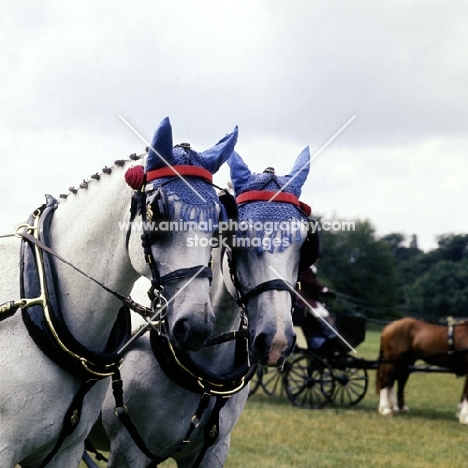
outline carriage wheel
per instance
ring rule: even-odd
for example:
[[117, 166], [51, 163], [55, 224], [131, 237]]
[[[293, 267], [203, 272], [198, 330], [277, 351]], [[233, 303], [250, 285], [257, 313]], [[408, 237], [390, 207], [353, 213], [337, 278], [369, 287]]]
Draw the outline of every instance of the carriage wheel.
[[325, 361], [318, 357], [313, 355], [303, 355], [294, 360], [287, 371], [285, 378], [286, 393], [288, 397], [294, 405], [308, 409], [316, 409], [324, 407], [327, 403], [331, 401], [335, 390], [335, 380], [332, 369]]
[[282, 372], [279, 368], [264, 367], [261, 385], [265, 393], [270, 396], [276, 395], [279, 396], [283, 394], [283, 381], [284, 377]]
[[336, 382], [335, 390], [333, 394], [333, 402], [343, 405], [355, 405], [363, 399], [366, 393], [368, 385], [368, 374], [366, 368], [344, 367], [342, 368], [335, 368], [333, 370]]

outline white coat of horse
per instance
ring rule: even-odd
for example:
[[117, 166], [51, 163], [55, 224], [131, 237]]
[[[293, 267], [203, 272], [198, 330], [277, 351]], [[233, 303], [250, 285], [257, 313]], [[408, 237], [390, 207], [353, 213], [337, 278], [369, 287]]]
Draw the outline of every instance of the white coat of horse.
[[[236, 194], [246, 194], [239, 208], [239, 229], [226, 250], [219, 248], [213, 252], [212, 304], [216, 315], [215, 336], [239, 330], [243, 313], [249, 318], [246, 333], [251, 362], [262, 365], [280, 366], [294, 347], [295, 337], [292, 320], [292, 300], [291, 291], [297, 279], [301, 248], [307, 235], [306, 217], [299, 207], [298, 198], [309, 171], [310, 154], [307, 147], [298, 158], [290, 174], [282, 178], [271, 172], [253, 175], [235, 151], [228, 162]], [[248, 396], [248, 385], [242, 385], [230, 395], [225, 395], [226, 402], [217, 415], [215, 408], [218, 399], [212, 394], [207, 408], [201, 416], [197, 413], [203, 392], [189, 389], [175, 382], [163, 369], [153, 353], [149, 336], [141, 336], [136, 345], [126, 356], [121, 369], [124, 401], [132, 422], [147, 449], [161, 460], [168, 456], [176, 460], [179, 468], [199, 467], [215, 468], [224, 466], [229, 452], [230, 434], [244, 407]], [[103, 408], [103, 423], [111, 442], [108, 468], [141, 468], [157, 466], [155, 460], [144, 454], [114, 413], [115, 403], [113, 395], [109, 389]], [[234, 340], [189, 353], [190, 358], [203, 372], [203, 380], [206, 372], [223, 378], [236, 372], [236, 355], [239, 351]], [[204, 446], [219, 417], [218, 438], [208, 447]], [[282, 186], [286, 195], [268, 204], [268, 199]], [[189, 437], [190, 442], [180, 445], [193, 421], [198, 424]], [[248, 198], [260, 191], [265, 195], [259, 201]], [[244, 312], [238, 305], [239, 294], [244, 305]], [[98, 445], [96, 437], [93, 442], [97, 448], [105, 449], [105, 445]], [[237, 289], [233, 284], [231, 273], [235, 273]], [[235, 265], [228, 265], [228, 257], [227, 252]], [[264, 225], [272, 221], [278, 222], [276, 226]], [[247, 347], [247, 343], [241, 340], [239, 347]], [[186, 378], [189, 382], [192, 378], [187, 372]], [[196, 373], [196, 366], [188, 370]], [[260, 224], [265, 226], [266, 230], [260, 230]]]
[[[0, 322], [0, 468], [12, 468], [19, 463], [24, 468], [39, 467], [54, 446], [60, 434], [65, 413], [82, 382], [80, 378], [61, 368], [44, 355], [30, 336], [19, 312]], [[50, 246], [64, 258], [106, 285], [124, 295], [129, 294], [135, 281], [142, 275], [152, 277], [144, 259], [139, 230], [132, 230], [128, 239], [126, 230], [119, 222], [128, 222], [133, 191], [125, 182], [124, 174], [135, 161], [116, 161], [115, 165], [96, 175], [58, 204], [50, 227]], [[52, 262], [58, 279], [58, 299], [65, 323], [73, 336], [84, 346], [93, 352], [102, 352], [119, 310], [120, 302], [95, 283], [54, 258]], [[188, 278], [170, 280], [164, 293], [167, 299], [181, 292], [167, 307], [167, 321], [180, 327], [174, 339], [183, 347], [197, 350], [213, 330], [214, 315], [210, 304], [208, 278], [202, 276], [188, 283]], [[110, 379], [103, 379], [94, 386], [84, 398], [79, 421], [46, 468], [78, 467], [83, 453], [83, 442], [99, 415]], [[189, 248], [187, 239], [193, 231], [164, 232], [151, 238], [150, 251], [162, 277], [176, 269], [208, 264], [212, 248]], [[0, 238], [0, 303], [20, 300], [19, 254], [21, 241], [16, 237]], [[165, 168], [167, 164], [158, 156], [162, 151], [167, 162], [172, 165], [172, 136], [169, 120], [165, 118], [157, 132], [147, 159], [151, 159], [155, 169]], [[237, 130], [203, 153], [196, 153], [204, 168], [214, 173], [230, 155], [237, 139]], [[166, 186], [167, 200], [173, 207], [172, 217], [177, 220], [182, 210], [192, 210], [175, 191], [171, 192], [169, 182]], [[214, 227], [196, 234], [208, 240], [212, 238], [220, 210], [219, 203], [214, 203]], [[202, 196], [213, 198], [214, 188], [192, 176]], [[182, 148], [189, 162], [192, 149]], [[198, 338], [193, 341], [192, 330]], [[151, 193], [152, 187], [145, 187]]]

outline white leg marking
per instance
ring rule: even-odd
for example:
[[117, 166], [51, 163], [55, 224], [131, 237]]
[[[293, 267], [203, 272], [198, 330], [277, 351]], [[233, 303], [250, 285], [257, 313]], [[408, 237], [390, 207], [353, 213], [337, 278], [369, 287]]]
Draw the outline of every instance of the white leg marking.
[[398, 407], [396, 395], [395, 388], [393, 385], [389, 390], [389, 400], [390, 406], [394, 412], [398, 412]]
[[393, 387], [387, 387], [380, 390], [380, 400], [378, 410], [381, 415], [385, 416], [393, 414], [393, 404], [391, 400], [391, 395], [393, 390], [393, 398], [394, 396], [394, 392]]
[[459, 422], [462, 424], [468, 424], [468, 402], [466, 398], [464, 398], [461, 404], [461, 407], [459, 413]]

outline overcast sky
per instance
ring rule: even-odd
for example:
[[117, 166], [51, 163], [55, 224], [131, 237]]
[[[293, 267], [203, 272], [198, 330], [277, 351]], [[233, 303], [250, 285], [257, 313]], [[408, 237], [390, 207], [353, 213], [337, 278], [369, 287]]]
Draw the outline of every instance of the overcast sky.
[[[255, 173], [273, 165], [281, 175], [290, 171], [297, 154], [309, 144], [313, 156], [352, 116], [357, 116], [314, 161], [302, 197], [315, 211], [334, 219], [369, 218], [380, 236], [395, 232], [418, 235], [419, 245], [426, 250], [436, 247], [436, 235], [468, 232], [468, 132], [468, 1], [410, 1], [212, 0], [90, 1], [39, 1], [3, 0], [0, 6], [0, 159], [1, 234], [6, 232], [43, 202], [44, 192], [57, 196], [114, 161], [144, 151], [145, 144], [117, 117], [121, 113], [148, 141], [162, 118], [170, 116], [176, 142], [189, 141], [196, 150], [204, 150], [239, 124], [238, 151]], [[224, 167], [216, 180], [224, 185], [230, 176]]]

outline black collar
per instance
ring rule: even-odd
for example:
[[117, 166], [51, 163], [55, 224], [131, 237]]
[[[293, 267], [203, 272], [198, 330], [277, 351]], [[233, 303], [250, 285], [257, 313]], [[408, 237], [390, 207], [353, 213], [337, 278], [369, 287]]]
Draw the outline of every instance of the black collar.
[[[90, 350], [77, 341], [68, 328], [63, 318], [58, 298], [58, 279], [48, 253], [41, 250], [35, 245], [23, 239], [21, 246], [21, 275], [20, 279], [21, 297], [28, 299], [40, 296], [41, 290], [40, 273], [44, 275], [47, 299], [47, 317], [43, 305], [35, 305], [22, 309], [22, 318], [30, 335], [37, 345], [51, 360], [64, 369], [84, 379], [95, 378], [102, 378], [106, 376], [101, 374], [111, 374], [119, 364], [121, 359], [116, 353], [131, 336], [131, 328], [130, 313], [128, 307], [121, 307], [117, 319], [104, 351], [98, 353]], [[39, 208], [29, 220], [30, 225], [34, 224], [34, 219], [39, 215], [39, 235], [47, 244], [49, 235], [50, 225], [57, 202], [54, 198], [49, 196], [46, 204]], [[43, 260], [38, 262], [38, 258]]]
[[213, 395], [218, 395], [231, 396], [244, 388], [253, 376], [257, 366], [251, 366], [249, 362], [247, 340], [245, 339], [236, 342], [236, 356], [235, 361], [241, 363], [233, 371], [219, 375], [215, 374], [194, 362], [188, 353], [172, 347], [168, 337], [163, 333], [159, 334], [155, 331], [151, 329], [150, 336], [151, 346], [155, 357], [165, 373], [180, 386], [192, 392], [199, 394], [207, 393]]

